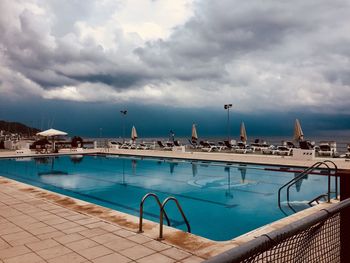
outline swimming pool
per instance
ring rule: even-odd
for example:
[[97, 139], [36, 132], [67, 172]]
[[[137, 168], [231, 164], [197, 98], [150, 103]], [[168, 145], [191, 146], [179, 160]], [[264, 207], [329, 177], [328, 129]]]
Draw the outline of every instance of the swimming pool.
[[[277, 192], [279, 187], [294, 177], [299, 168], [279, 169], [279, 167], [211, 162], [115, 156], [70, 156], [12, 159], [0, 159], [0, 175], [6, 177], [79, 199], [138, 216], [140, 202], [143, 196], [150, 192], [154, 192], [163, 200], [169, 196], [175, 196], [179, 201], [191, 225], [192, 233], [217, 241], [228, 240], [286, 216], [279, 208], [277, 202]], [[321, 194], [325, 193], [327, 189], [327, 177], [318, 175], [308, 175], [308, 177], [292, 187], [291, 199], [296, 201], [294, 205], [296, 209], [303, 209], [309, 207], [306, 202]], [[166, 210], [173, 226], [186, 231], [186, 226], [179, 212], [173, 203], [168, 203]], [[159, 208], [153, 200], [148, 200], [144, 205], [145, 218], [157, 222], [159, 221]], [[284, 209], [287, 214], [293, 213], [284, 205]]]

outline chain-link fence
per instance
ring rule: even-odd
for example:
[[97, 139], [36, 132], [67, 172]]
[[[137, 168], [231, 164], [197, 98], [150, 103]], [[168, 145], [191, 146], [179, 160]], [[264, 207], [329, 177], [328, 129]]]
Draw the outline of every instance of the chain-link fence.
[[341, 224], [350, 224], [341, 219], [342, 214], [350, 210], [350, 198], [337, 204], [331, 206], [318, 212], [265, 235], [263, 235], [243, 245], [225, 252], [206, 261], [207, 263], [260, 262], [315, 262], [320, 263], [341, 262]]

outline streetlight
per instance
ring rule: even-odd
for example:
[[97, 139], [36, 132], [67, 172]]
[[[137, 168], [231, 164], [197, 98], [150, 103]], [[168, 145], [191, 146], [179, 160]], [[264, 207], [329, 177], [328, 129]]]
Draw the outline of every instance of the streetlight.
[[123, 138], [123, 144], [125, 141], [125, 122], [127, 111], [128, 110], [121, 110], [120, 112], [122, 116], [123, 120], [123, 132], [122, 130]]
[[227, 118], [227, 126], [228, 140], [230, 144], [230, 126], [229, 111], [231, 107], [232, 109], [232, 104], [225, 104], [224, 107], [225, 110], [227, 110], [227, 115], [228, 113]]

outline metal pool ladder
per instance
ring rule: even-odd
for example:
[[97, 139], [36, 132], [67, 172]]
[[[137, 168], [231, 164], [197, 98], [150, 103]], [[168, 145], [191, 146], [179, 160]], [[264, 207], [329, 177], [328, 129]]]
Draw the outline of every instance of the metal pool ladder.
[[166, 213], [165, 209], [165, 205], [170, 201], [174, 201], [183, 218], [185, 223], [187, 227], [187, 231], [191, 234], [191, 230], [190, 225], [183, 211], [183, 210], [178, 201], [175, 197], [171, 196], [167, 197], [161, 204], [159, 197], [154, 193], [147, 193], [142, 199], [140, 203], [140, 207], [139, 226], [139, 231], [137, 232], [142, 233], [143, 231], [142, 227], [143, 217], [143, 207], [145, 202], [148, 197], [153, 196], [156, 201], [160, 209], [160, 221], [159, 240], [163, 239], [163, 218], [165, 217], [167, 221], [168, 226], [170, 226], [170, 221]]
[[296, 184], [299, 181], [303, 179], [306, 175], [310, 174], [316, 169], [322, 167], [320, 166], [325, 166], [327, 172], [326, 174], [328, 177], [328, 189], [327, 194], [323, 194], [318, 196], [309, 202], [307, 203], [311, 206], [311, 203], [315, 201], [318, 203], [319, 199], [324, 198], [325, 200], [327, 196], [327, 202], [330, 202], [331, 188], [331, 169], [327, 163], [331, 163], [334, 167], [335, 187], [335, 194], [336, 200], [338, 197], [338, 190], [337, 169], [338, 171], [337, 165], [333, 162], [329, 160], [324, 160], [326, 161], [318, 162], [314, 163], [314, 164], [306, 169], [297, 176], [279, 188], [278, 193], [278, 204], [280, 209], [282, 209], [281, 206], [281, 192], [283, 188], [287, 187], [287, 203], [291, 210], [296, 211], [290, 204], [290, 190], [291, 186]]

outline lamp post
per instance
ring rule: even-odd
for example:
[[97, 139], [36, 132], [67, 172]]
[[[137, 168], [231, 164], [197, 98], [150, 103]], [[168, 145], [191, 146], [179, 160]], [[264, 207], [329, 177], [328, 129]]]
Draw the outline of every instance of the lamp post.
[[227, 126], [228, 140], [230, 144], [230, 121], [229, 116], [230, 108], [232, 108], [232, 104], [225, 104], [224, 107], [225, 110], [227, 110]]
[[122, 133], [123, 137], [123, 144], [125, 141], [125, 122], [127, 111], [128, 110], [121, 110], [120, 112], [122, 116], [123, 120], [123, 129]]

